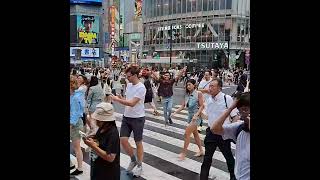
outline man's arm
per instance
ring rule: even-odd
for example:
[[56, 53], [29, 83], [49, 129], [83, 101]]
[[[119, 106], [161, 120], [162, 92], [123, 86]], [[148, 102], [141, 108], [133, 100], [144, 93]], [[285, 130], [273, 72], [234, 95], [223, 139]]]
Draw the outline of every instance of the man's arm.
[[154, 71], [150, 71], [152, 72], [151, 76], [155, 79], [153, 80], [159, 81], [159, 77], [157, 75]]
[[185, 73], [187, 67], [184, 67], [179, 73], [179, 75], [175, 78], [175, 82], [179, 81], [179, 80], [183, 74], [184, 73]]
[[119, 103], [124, 105], [127, 106], [134, 107], [140, 100], [139, 98], [135, 97], [130, 100], [122, 99], [117, 96], [112, 96], [112, 100]]
[[223, 135], [224, 130], [222, 126], [223, 126], [224, 122], [226, 119], [230, 114], [235, 107], [236, 107], [238, 100], [234, 100], [233, 104], [225, 111], [223, 113], [216, 121], [215, 120], [211, 128], [209, 129], [216, 134]]

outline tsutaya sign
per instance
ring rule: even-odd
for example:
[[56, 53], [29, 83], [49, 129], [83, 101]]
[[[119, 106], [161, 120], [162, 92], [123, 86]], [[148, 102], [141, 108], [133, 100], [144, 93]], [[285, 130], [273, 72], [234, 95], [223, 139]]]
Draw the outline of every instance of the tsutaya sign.
[[228, 49], [228, 42], [208, 42], [206, 43], [196, 43], [196, 49]]
[[[182, 27], [186, 28], [186, 29], [190, 28], [194, 28], [199, 27], [197, 28], [202, 28], [204, 27], [204, 23], [201, 23], [197, 24], [193, 24], [177, 25], [172, 25], [172, 29], [182, 29]], [[171, 28], [170, 24], [169, 26], [159, 27], [158, 26], [158, 31], [170, 30]]]

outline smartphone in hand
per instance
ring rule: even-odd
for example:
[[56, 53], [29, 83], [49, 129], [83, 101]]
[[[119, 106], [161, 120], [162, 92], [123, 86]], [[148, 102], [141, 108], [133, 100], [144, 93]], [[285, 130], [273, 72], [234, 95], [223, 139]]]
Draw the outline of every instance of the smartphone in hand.
[[79, 130], [79, 132], [82, 138], [86, 138], [87, 140], [88, 137], [85, 133]]

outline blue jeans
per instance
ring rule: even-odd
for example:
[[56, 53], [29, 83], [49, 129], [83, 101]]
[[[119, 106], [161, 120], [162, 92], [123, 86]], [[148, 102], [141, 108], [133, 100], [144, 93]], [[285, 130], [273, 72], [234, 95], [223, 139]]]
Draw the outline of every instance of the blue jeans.
[[172, 96], [170, 97], [163, 97], [162, 102], [163, 107], [164, 115], [165, 122], [168, 122], [168, 118], [169, 119], [171, 115], [172, 105], [173, 105], [172, 102], [173, 104]]

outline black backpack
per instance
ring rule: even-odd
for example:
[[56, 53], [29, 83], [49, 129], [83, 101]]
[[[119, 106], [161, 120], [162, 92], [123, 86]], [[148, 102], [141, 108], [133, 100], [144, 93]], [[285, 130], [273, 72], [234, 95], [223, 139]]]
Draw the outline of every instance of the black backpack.
[[[236, 133], [236, 139], [237, 140], [240, 133], [240, 132], [244, 130], [245, 124], [244, 123], [242, 124], [237, 128]], [[235, 145], [236, 143], [236, 141], [234, 141], [232, 138], [231, 140]]]
[[152, 97], [153, 95], [152, 87], [149, 79], [146, 79], [144, 83], [146, 90], [146, 95], [144, 96], [148, 97]]

